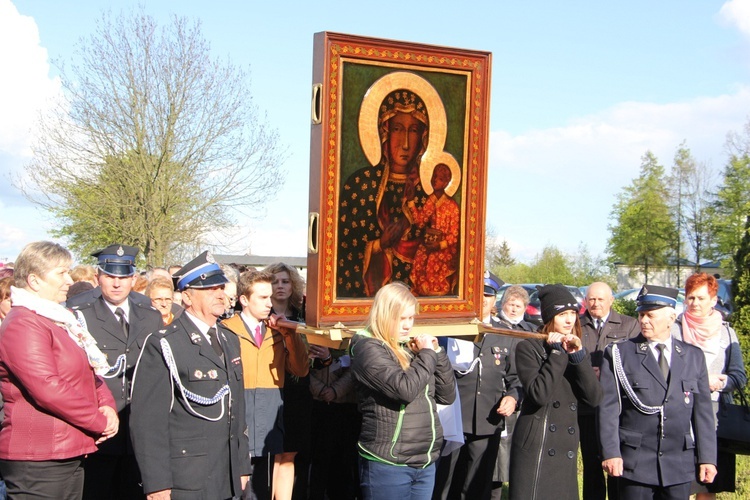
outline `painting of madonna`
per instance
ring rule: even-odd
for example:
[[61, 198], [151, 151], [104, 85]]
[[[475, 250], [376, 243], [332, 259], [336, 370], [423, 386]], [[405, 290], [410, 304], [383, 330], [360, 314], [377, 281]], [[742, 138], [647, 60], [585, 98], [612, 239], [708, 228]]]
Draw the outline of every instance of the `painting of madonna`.
[[393, 281], [399, 281], [411, 286], [412, 281], [410, 276], [415, 255], [422, 240], [424, 229], [413, 223], [412, 216], [407, 205], [410, 201], [419, 209], [427, 199], [420, 181], [420, 163], [427, 148], [430, 127], [428, 110], [423, 99], [412, 90], [400, 88], [388, 93], [378, 108], [377, 121], [380, 146], [380, 162], [353, 172], [341, 187], [338, 226], [338, 244], [336, 290], [339, 298], [371, 297], [384, 285]]

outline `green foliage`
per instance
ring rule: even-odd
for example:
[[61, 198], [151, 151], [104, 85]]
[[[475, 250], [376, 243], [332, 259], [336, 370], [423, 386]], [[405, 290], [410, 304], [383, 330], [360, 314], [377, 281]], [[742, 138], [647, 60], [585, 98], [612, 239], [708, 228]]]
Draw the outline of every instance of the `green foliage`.
[[493, 270], [500, 268], [513, 266], [517, 261], [512, 257], [510, 247], [506, 239], [499, 241], [494, 226], [488, 226], [486, 232], [485, 255], [485, 269]]
[[744, 234], [737, 252], [734, 257], [735, 269], [735, 273], [732, 284], [733, 288], [735, 309], [732, 318], [733, 326], [737, 333], [742, 347], [743, 358], [745, 363], [746, 372], [750, 374], [750, 215], [747, 214], [744, 227]]
[[586, 244], [581, 242], [575, 254], [569, 257], [571, 262], [571, 271], [573, 275], [573, 280], [571, 284], [578, 286], [585, 286], [595, 282], [604, 282], [610, 285], [611, 289], [616, 287], [616, 277], [613, 268], [609, 266], [605, 258], [600, 255], [595, 256], [590, 253]]
[[528, 278], [529, 274], [529, 265], [522, 263], [518, 263], [508, 266], [503, 266], [491, 268], [492, 272], [508, 283], [531, 283]]
[[609, 227], [611, 234], [607, 245], [613, 261], [621, 262], [633, 266], [642, 266], [645, 276], [645, 281], [648, 282], [649, 271], [653, 268], [665, 265], [671, 255], [676, 228], [667, 203], [668, 195], [665, 185], [664, 169], [652, 153], [648, 150], [643, 157], [639, 176], [618, 195], [618, 200], [614, 207], [610, 216], [613, 222]]
[[733, 154], [723, 172], [722, 181], [710, 210], [711, 226], [715, 235], [715, 256], [725, 261], [730, 261], [737, 251], [743, 238], [745, 219], [750, 210], [750, 154], [743, 152], [738, 154]]
[[637, 318], [638, 314], [636, 311], [637, 304], [634, 300], [620, 299], [615, 299], [612, 308], [617, 312], [621, 314]]
[[[685, 211], [684, 202], [689, 190], [690, 179], [694, 174], [696, 170], [695, 161], [692, 156], [684, 141], [678, 149], [675, 155], [674, 162], [667, 181], [669, 196], [668, 202], [672, 218], [676, 228], [672, 245], [672, 252], [675, 257], [678, 265], [683, 257], [683, 252], [684, 242], [682, 238], [685, 222]], [[678, 285], [679, 283], [679, 273], [678, 275]]]
[[571, 258], [565, 254], [554, 246], [549, 245], [544, 247], [541, 253], [537, 254], [529, 269], [528, 282], [535, 283], [552, 283], [573, 284], [573, 275], [571, 269]]
[[531, 264], [516, 263], [490, 267], [493, 272], [508, 283], [562, 283], [567, 285], [582, 286], [598, 281], [604, 281], [613, 286], [616, 281], [614, 275], [606, 265], [604, 258], [591, 255], [586, 245], [581, 244], [574, 255], [566, 254], [554, 246], [549, 245], [544, 248], [541, 253], [537, 254]]

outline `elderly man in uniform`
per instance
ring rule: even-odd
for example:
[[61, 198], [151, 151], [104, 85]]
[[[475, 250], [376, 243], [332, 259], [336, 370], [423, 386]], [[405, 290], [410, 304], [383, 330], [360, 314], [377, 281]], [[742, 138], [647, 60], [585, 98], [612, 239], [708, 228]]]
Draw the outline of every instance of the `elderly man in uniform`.
[[[595, 372], [599, 373], [604, 349], [610, 344], [634, 337], [640, 332], [640, 326], [635, 318], [620, 314], [612, 309], [614, 298], [610, 285], [602, 282], [594, 282], [586, 290], [586, 312], [580, 317], [582, 333], [582, 342], [585, 349], [591, 353], [591, 362]], [[606, 482], [601, 466], [601, 458], [599, 454], [599, 441], [597, 432], [583, 432], [581, 436], [581, 453], [583, 465], [583, 500], [605, 500], [609, 488], [609, 500], [616, 500], [616, 487], [613, 476]], [[580, 403], [578, 411], [579, 429], [596, 429], [595, 410], [584, 403]]]
[[138, 468], [133, 453], [128, 430], [130, 410], [130, 393], [133, 371], [146, 336], [162, 328], [159, 313], [152, 308], [149, 299], [132, 291], [136, 268], [134, 263], [139, 249], [130, 246], [115, 244], [93, 254], [98, 260], [98, 287], [70, 298], [65, 305], [75, 311], [78, 317], [95, 339], [99, 348], [106, 356], [113, 370], [105, 376], [106, 383], [116, 400], [121, 429], [114, 438], [101, 444], [98, 451], [86, 458], [83, 498], [88, 500], [109, 499], [136, 499], [144, 497]]
[[671, 337], [670, 328], [675, 321], [676, 289], [645, 285], [636, 299], [642, 335], [606, 347], [601, 368], [600, 380], [605, 395], [598, 409], [600, 439], [603, 459], [602, 467], [611, 476], [618, 477], [619, 499], [688, 499], [691, 482], [696, 475], [701, 482], [711, 483], [716, 473], [716, 441], [714, 419], [704, 355], [701, 349]]
[[[469, 367], [454, 367], [460, 398], [465, 445], [442, 458], [438, 466], [436, 486], [433, 499], [490, 499], [492, 480], [502, 432], [504, 428], [504, 418], [513, 414], [520, 398], [521, 388], [512, 354], [519, 339], [499, 335], [487, 334], [475, 342], [461, 341], [473, 350], [473, 361]], [[497, 291], [504, 282], [490, 272], [485, 272], [484, 284], [483, 321], [498, 328], [500, 323], [490, 313], [495, 303]], [[453, 343], [447, 348], [451, 349], [457, 344]]]
[[245, 419], [245, 406], [242, 382], [243, 376], [239, 343], [236, 337], [215, 324], [224, 311], [224, 286], [228, 280], [209, 252], [204, 252], [174, 274], [175, 288], [183, 294], [185, 312], [157, 334], [148, 337], [135, 373], [132, 402], [131, 429], [134, 450], [142, 473], [144, 490], [150, 500], [196, 498], [221, 500], [241, 496], [251, 469]]

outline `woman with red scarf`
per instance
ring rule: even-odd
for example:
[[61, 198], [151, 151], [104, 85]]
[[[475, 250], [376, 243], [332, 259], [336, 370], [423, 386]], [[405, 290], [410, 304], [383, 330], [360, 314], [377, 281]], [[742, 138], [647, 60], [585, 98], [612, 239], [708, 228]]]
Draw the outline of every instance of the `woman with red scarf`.
[[[747, 380], [738, 338], [735, 332], [714, 307], [717, 301], [718, 282], [714, 277], [705, 273], [700, 273], [689, 276], [685, 285], [686, 305], [684, 313], [678, 317], [673, 328], [673, 335], [702, 349], [706, 359], [712, 400], [717, 411], [719, 399], [732, 402], [732, 391], [743, 388]], [[696, 500], [716, 499], [716, 492], [735, 492], [735, 455], [719, 450], [717, 467], [718, 473], [713, 483], [706, 484], [693, 481], [690, 492], [697, 495]]]

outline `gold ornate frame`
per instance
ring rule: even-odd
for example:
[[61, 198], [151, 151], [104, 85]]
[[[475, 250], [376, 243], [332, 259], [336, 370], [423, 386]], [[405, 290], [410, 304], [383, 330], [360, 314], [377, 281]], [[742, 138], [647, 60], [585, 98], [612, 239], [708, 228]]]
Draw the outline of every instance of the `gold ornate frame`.
[[340, 323], [348, 327], [361, 325], [369, 313], [371, 297], [348, 296], [335, 286], [342, 281], [337, 264], [340, 248], [338, 221], [340, 216], [342, 186], [356, 166], [376, 164], [382, 152], [377, 127], [378, 109], [384, 97], [394, 89], [412, 90], [422, 99], [429, 113], [428, 141], [419, 168], [419, 176], [425, 195], [431, 195], [430, 175], [436, 163], [444, 163], [451, 169], [452, 177], [444, 192], [460, 205], [460, 231], [457, 279], [450, 295], [420, 297], [419, 323], [467, 322], [481, 315], [486, 191], [491, 53], [471, 51], [323, 32], [315, 34], [312, 108], [307, 292], [306, 321], [309, 327], [329, 327]]

